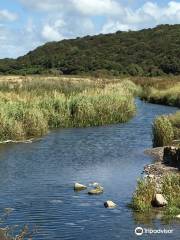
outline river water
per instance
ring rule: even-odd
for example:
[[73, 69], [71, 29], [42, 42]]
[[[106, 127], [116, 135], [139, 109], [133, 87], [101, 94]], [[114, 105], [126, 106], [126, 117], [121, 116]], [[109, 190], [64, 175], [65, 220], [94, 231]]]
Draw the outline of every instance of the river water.
[[[131, 199], [132, 193], [135, 189], [137, 176], [140, 176], [144, 165], [149, 163], [153, 160], [142, 152], [151, 147], [152, 143], [151, 128], [152, 122], [156, 115], [171, 113], [175, 112], [177, 108], [146, 103], [137, 100], [137, 115], [127, 123], [100, 127], [73, 129], [64, 129], [53, 131], [42, 139], [31, 144], [9, 144], [0, 146], [0, 211], [2, 212], [4, 208], [13, 208], [14, 210], [5, 221], [5, 224], [22, 226], [27, 223], [31, 229], [36, 229], [37, 231], [33, 238], [36, 240], [72, 239], [79, 240], [111, 240], [120, 239], [125, 240], [137, 238], [134, 232], [135, 227], [139, 226], [149, 228], [173, 229], [173, 234], [142, 235], [140, 239], [178, 239], [180, 232], [180, 223], [176, 221], [168, 223], [161, 221], [159, 214], [153, 217], [136, 215], [127, 206]], [[89, 196], [85, 190], [78, 193], [73, 191], [73, 182], [79, 182], [87, 185], [92, 182], [99, 182], [104, 188], [104, 194], [97, 196]], [[103, 202], [109, 199], [112, 200], [119, 205], [116, 209], [104, 209]]]

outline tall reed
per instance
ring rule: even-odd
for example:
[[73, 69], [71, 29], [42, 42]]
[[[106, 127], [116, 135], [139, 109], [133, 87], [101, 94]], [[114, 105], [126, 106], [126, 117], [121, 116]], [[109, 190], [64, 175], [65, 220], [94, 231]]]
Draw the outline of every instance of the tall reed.
[[9, 139], [14, 140], [24, 139], [31, 137], [40, 136], [48, 132], [48, 130], [53, 128], [76, 127], [80, 127], [95, 126], [113, 123], [119, 123], [127, 121], [133, 116], [135, 112], [134, 95], [137, 91], [135, 84], [129, 81], [122, 81], [117, 83], [101, 85], [94, 81], [76, 80], [69, 81], [66, 86], [63, 80], [57, 80], [47, 79], [43, 82], [41, 82], [37, 79], [35, 79], [13, 84], [12, 83], [0, 84], [0, 139], [1, 141]]

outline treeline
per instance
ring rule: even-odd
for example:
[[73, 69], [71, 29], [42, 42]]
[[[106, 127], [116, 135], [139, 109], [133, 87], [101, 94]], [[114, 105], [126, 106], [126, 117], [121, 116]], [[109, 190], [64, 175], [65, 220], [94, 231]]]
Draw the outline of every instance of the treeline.
[[145, 76], [159, 76], [169, 74], [176, 75], [180, 75], [180, 24], [175, 25], [160, 25], [152, 29], [146, 29], [138, 31], [133, 31], [125, 32], [119, 31], [115, 33], [106, 35], [100, 34], [96, 36], [90, 36], [57, 42], [50, 42], [30, 52], [26, 55], [13, 60], [14, 59], [6, 59], [0, 60], [0, 73], [3, 74], [54, 74], [58, 75], [61, 74], [92, 74], [96, 76], [107, 75], [119, 76], [120, 75]]

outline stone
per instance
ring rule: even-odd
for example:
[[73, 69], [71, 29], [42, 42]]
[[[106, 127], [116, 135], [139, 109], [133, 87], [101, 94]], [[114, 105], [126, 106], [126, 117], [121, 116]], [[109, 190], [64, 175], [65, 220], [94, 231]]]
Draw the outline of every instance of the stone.
[[89, 186], [97, 187], [101, 185], [100, 184], [96, 182], [92, 182], [94, 183], [90, 183]]
[[104, 201], [104, 206], [107, 208], [115, 208], [117, 206], [113, 201], [109, 200], [105, 202]]
[[179, 218], [180, 220], [180, 214], [175, 217], [178, 218]]
[[155, 194], [155, 196], [153, 202], [153, 206], [156, 207], [162, 207], [167, 205], [167, 201], [166, 200], [163, 196], [162, 194]]
[[177, 168], [180, 170], [180, 147], [176, 147], [172, 146], [170, 147], [165, 147], [164, 150], [163, 160], [166, 165]]
[[104, 190], [103, 187], [99, 186], [95, 187], [95, 188], [90, 190], [88, 193], [88, 194], [93, 195], [97, 195], [102, 194]]
[[148, 176], [151, 180], [152, 178], [153, 180], [154, 176], [153, 174], [149, 174]]
[[84, 185], [79, 183], [75, 183], [74, 185], [74, 189], [75, 191], [79, 191], [87, 189], [88, 188]]

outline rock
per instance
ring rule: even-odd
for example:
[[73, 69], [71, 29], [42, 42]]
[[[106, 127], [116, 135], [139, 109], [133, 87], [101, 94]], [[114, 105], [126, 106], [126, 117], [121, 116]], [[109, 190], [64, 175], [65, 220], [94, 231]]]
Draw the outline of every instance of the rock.
[[148, 177], [148, 178], [153, 179], [154, 177], [154, 175], [153, 174], [149, 174]]
[[166, 200], [163, 196], [162, 194], [155, 194], [155, 196], [153, 202], [153, 206], [156, 207], [162, 207], [167, 205], [167, 201]]
[[166, 165], [177, 168], [180, 170], [180, 146], [179, 148], [177, 147], [171, 146], [169, 147], [165, 147], [164, 150], [163, 160]]
[[175, 217], [178, 218], [179, 218], [180, 220], [180, 214]]
[[79, 183], [75, 183], [74, 185], [74, 189], [75, 191], [79, 191], [87, 189], [87, 187], [86, 186]]
[[104, 202], [104, 206], [107, 208], [115, 208], [117, 205], [113, 202], [111, 200], [107, 200], [109, 201]]
[[94, 183], [90, 183], [89, 186], [97, 187], [101, 185], [100, 184], [96, 182], [92, 182]]
[[88, 194], [93, 195], [95, 195], [102, 194], [104, 190], [103, 187], [99, 186], [96, 187], [88, 192]]

